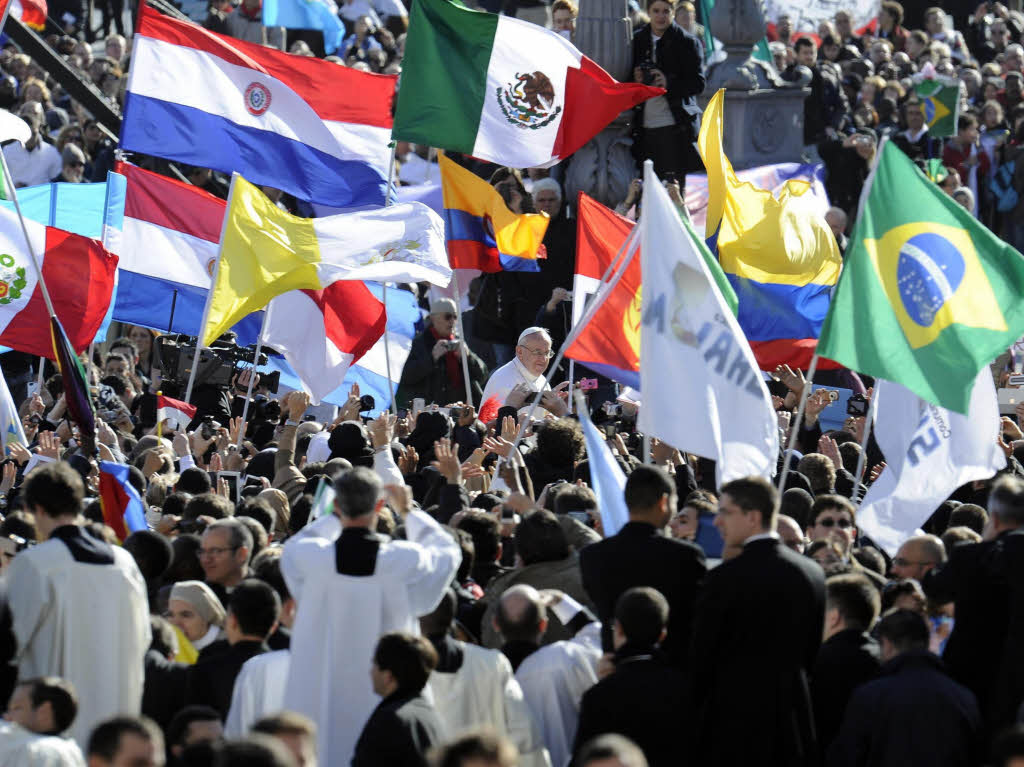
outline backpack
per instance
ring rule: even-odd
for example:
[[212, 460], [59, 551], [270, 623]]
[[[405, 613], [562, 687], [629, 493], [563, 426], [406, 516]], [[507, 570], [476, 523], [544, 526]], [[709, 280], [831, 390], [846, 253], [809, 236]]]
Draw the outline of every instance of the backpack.
[[989, 185], [995, 201], [996, 207], [999, 212], [1007, 212], [1012, 210], [1017, 206], [1019, 199], [1018, 192], [1014, 186], [1015, 161], [1011, 160], [1003, 163], [991, 179]]

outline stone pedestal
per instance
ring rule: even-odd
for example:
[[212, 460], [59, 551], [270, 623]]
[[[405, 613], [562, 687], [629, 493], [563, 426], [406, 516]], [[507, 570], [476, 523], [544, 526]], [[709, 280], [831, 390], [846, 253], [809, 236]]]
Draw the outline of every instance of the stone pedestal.
[[[621, 115], [599, 134], [574, 154], [567, 168], [564, 183], [566, 198], [574, 206], [579, 191], [583, 191], [606, 205], [613, 207], [625, 197], [630, 183], [637, 174], [636, 165], [631, 153], [630, 122], [633, 113], [629, 111]], [[580, 0], [574, 43], [582, 53], [595, 61], [619, 81], [631, 81], [631, 26], [628, 16], [627, 0]]]
[[[784, 89], [760, 89], [745, 91], [726, 90], [723, 140], [725, 152], [735, 170], [784, 162], [800, 162], [803, 149], [804, 100], [809, 90], [803, 88]], [[705, 94], [706, 100], [715, 93], [709, 90]]]

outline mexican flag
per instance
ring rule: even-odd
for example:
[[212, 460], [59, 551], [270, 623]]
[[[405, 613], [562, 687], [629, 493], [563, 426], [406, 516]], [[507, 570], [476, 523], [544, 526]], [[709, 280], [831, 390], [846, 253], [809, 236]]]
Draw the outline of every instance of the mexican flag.
[[560, 35], [524, 20], [468, 9], [450, 0], [413, 0], [392, 138], [454, 151], [508, 166], [521, 168], [551, 165], [574, 153], [623, 111], [663, 92], [661, 88], [618, 82]]
[[900, 384], [924, 400], [957, 413], [967, 414], [975, 381], [980, 371], [1024, 334], [1024, 258], [935, 185], [891, 142], [884, 142], [878, 164], [866, 184], [864, 201], [847, 249], [843, 270], [819, 337], [818, 353], [855, 371]]

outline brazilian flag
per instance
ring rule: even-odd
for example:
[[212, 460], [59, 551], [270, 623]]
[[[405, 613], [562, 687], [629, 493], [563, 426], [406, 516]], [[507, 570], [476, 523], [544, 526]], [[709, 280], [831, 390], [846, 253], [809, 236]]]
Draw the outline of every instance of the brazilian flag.
[[1024, 257], [988, 230], [932, 182], [891, 142], [884, 142], [847, 249], [843, 271], [822, 328], [817, 353], [861, 373], [899, 383], [923, 399], [950, 410], [966, 414], [975, 376], [1024, 334]]
[[925, 116], [925, 121], [928, 126], [930, 135], [937, 137], [947, 137], [956, 135], [960, 100], [960, 84], [958, 80], [947, 78], [931, 78], [919, 80], [915, 84], [915, 91]]

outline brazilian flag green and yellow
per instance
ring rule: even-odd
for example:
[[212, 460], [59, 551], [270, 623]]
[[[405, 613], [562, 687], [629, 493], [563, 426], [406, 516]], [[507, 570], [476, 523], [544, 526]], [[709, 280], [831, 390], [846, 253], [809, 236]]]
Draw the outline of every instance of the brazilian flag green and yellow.
[[927, 401], [966, 415], [973, 383], [979, 371], [1024, 335], [1024, 257], [988, 230], [934, 184], [891, 142], [884, 143], [846, 253], [845, 264], [820, 335], [816, 352], [857, 372], [899, 383]]
[[915, 92], [920, 102], [930, 134], [935, 137], [948, 137], [956, 135], [960, 98], [960, 83], [957, 79], [936, 77], [919, 80], [915, 84]]

